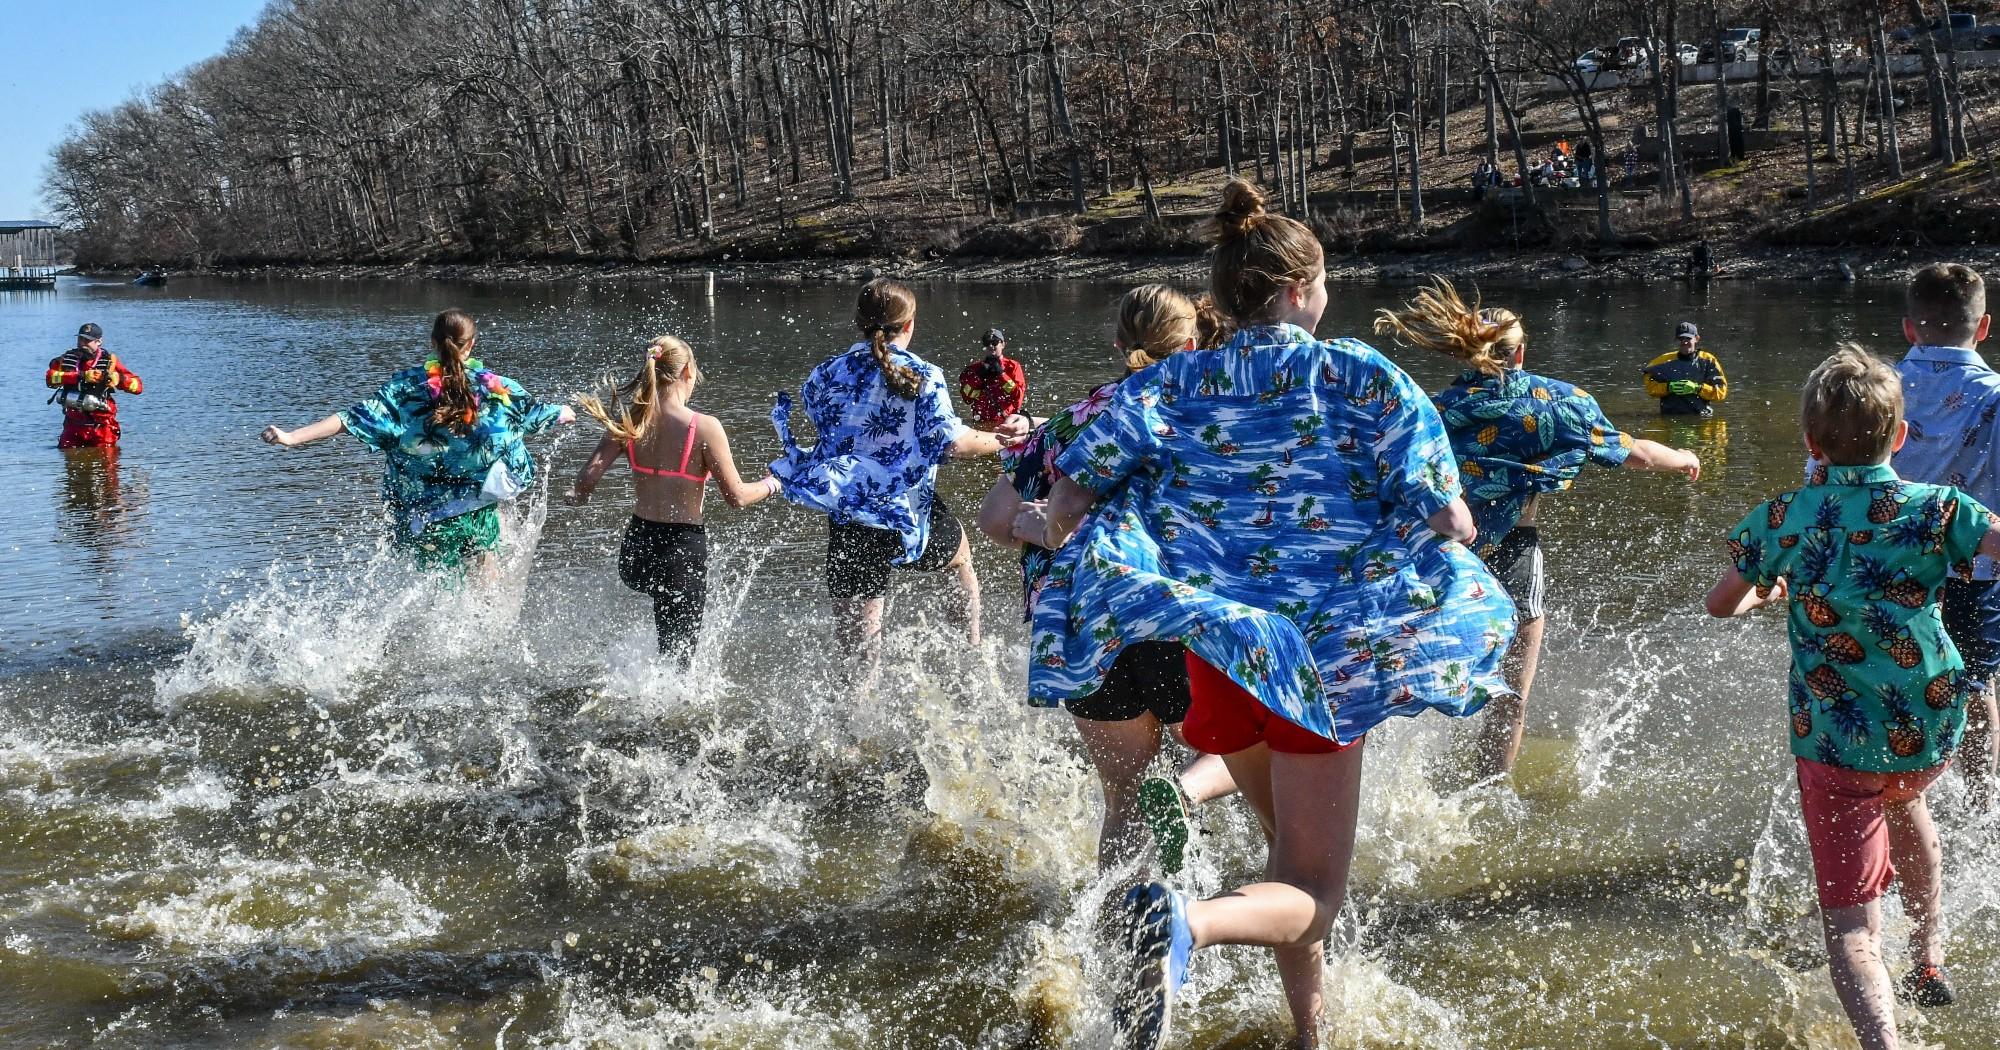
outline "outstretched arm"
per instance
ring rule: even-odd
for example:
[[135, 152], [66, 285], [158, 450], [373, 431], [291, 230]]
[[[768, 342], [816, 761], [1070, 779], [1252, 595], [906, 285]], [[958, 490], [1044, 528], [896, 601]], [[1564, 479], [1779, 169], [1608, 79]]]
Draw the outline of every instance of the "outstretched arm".
[[564, 499], [565, 504], [579, 506], [586, 503], [605, 472], [625, 451], [623, 442], [607, 432], [582, 468]]
[[1710, 615], [1720, 618], [1730, 618], [1742, 615], [1768, 604], [1785, 600], [1787, 593], [1786, 581], [1781, 577], [1769, 589], [1759, 589], [1744, 578], [1738, 570], [1731, 568], [1714, 586], [1706, 597], [1706, 608]]
[[1472, 514], [1461, 496], [1454, 496], [1448, 504], [1428, 517], [1427, 524], [1440, 535], [1469, 545], [1477, 539], [1477, 530]]
[[1980, 541], [1977, 548], [1979, 554], [1992, 558], [2000, 558], [2000, 519], [1996, 519], [1994, 524], [1990, 526]]
[[1636, 439], [1623, 465], [1626, 469], [1684, 473], [1690, 482], [1698, 480], [1701, 472], [1701, 464], [1698, 456], [1691, 451], [1683, 449], [1673, 449], [1652, 440]]
[[1022, 503], [1013, 528], [1013, 535], [1016, 539], [1052, 550], [1061, 547], [1088, 515], [1098, 498], [1097, 493], [1078, 484], [1069, 476], [1058, 481], [1048, 500]]
[[1017, 549], [1023, 544], [1014, 534], [1014, 522], [1022, 506], [1022, 502], [1009, 477], [1003, 475], [995, 480], [980, 508], [977, 524], [980, 531], [994, 542], [1004, 548]]
[[295, 447], [314, 443], [340, 434], [345, 428], [342, 417], [336, 413], [304, 427], [291, 431], [286, 431], [274, 425], [267, 426], [259, 436], [264, 442], [285, 447]]
[[726, 432], [719, 421], [709, 416], [702, 416], [698, 423], [698, 433], [705, 443], [705, 451], [724, 501], [733, 508], [745, 508], [777, 494], [781, 487], [776, 477], [767, 476], [755, 484], [746, 484], [742, 479], [733, 460]]

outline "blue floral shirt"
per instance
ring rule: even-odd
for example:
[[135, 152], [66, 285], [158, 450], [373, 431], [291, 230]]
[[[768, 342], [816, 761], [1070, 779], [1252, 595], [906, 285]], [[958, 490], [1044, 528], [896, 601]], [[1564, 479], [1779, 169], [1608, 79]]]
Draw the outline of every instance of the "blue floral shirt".
[[[1977, 351], [1963, 348], [1922, 345], [1913, 346], [1897, 367], [1904, 383], [1905, 413], [1910, 429], [1908, 440], [1891, 461], [1899, 475], [1913, 481], [1958, 487], [1988, 506], [2000, 506], [2000, 433], [1996, 433], [1996, 416], [2000, 416], [2000, 375], [1987, 365]], [[1996, 579], [1996, 562], [1982, 556], [1974, 561], [1974, 580]]]
[[1058, 468], [1103, 497], [1095, 512], [1056, 555], [1031, 619], [1030, 700], [1046, 707], [1096, 691], [1122, 647], [1146, 640], [1179, 640], [1279, 715], [1324, 737], [1351, 742], [1387, 717], [1436, 708], [1462, 716], [1508, 690], [1499, 671], [1514, 630], [1512, 602], [1468, 548], [1435, 535], [1424, 522], [1459, 494], [1458, 474], [1440, 418], [1422, 388], [1382, 355], [1357, 340], [1318, 341], [1299, 327], [1245, 328], [1220, 350], [1182, 352], [1125, 380], [1104, 410], [1058, 459]]
[[1834, 766], [1870, 772], [1907, 772], [1931, 768], [1951, 755], [1962, 736], [1969, 687], [1960, 654], [1943, 629], [1938, 593], [1949, 576], [1970, 576], [1970, 563], [1991, 522], [1991, 514], [1971, 497], [1953, 488], [1901, 481], [1889, 465], [1818, 467], [1816, 481], [1760, 504], [1729, 533], [1728, 545], [1736, 569], [1746, 582], [1765, 589], [1784, 577], [1790, 594], [1788, 621], [1793, 657], [1788, 681], [1792, 751], [1796, 756]]
[[[535, 399], [513, 380], [486, 370], [477, 359], [466, 362], [478, 404], [477, 417], [467, 435], [431, 426], [430, 417], [435, 401], [434, 362], [395, 373], [373, 396], [338, 414], [346, 430], [366, 445], [386, 455], [381, 492], [405, 537], [414, 538], [429, 524], [498, 502], [493, 496], [496, 488], [522, 489], [533, 481], [536, 467], [523, 439], [558, 422], [563, 406]], [[495, 467], [503, 467], [509, 479], [493, 479]]]
[[1593, 396], [1567, 383], [1512, 368], [1499, 377], [1468, 370], [1435, 397], [1465, 484], [1465, 498], [1478, 526], [1480, 552], [1489, 556], [1519, 519], [1528, 500], [1536, 494], [1568, 489], [1588, 461], [1616, 468], [1629, 456], [1632, 442], [1610, 422]]
[[918, 372], [922, 386], [914, 399], [905, 399], [889, 388], [867, 342], [823, 362], [812, 371], [800, 392], [806, 414], [819, 438], [810, 448], [800, 448], [790, 429], [791, 399], [782, 393], [770, 416], [786, 451], [769, 469], [783, 484], [783, 496], [796, 504], [826, 513], [835, 521], [897, 531], [903, 539], [903, 564], [920, 558], [928, 541], [937, 469], [966, 428], [953, 409], [945, 377], [937, 367], [898, 347], [891, 347], [891, 359]]

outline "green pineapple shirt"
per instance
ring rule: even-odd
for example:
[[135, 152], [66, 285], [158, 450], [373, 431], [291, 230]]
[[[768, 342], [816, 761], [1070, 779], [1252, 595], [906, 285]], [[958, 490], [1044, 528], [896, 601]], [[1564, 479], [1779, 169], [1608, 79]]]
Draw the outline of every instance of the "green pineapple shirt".
[[1990, 511], [1956, 488], [1901, 481], [1889, 465], [1819, 467], [1808, 485], [1760, 504], [1730, 532], [1729, 551], [1742, 578], [1762, 589], [1784, 577], [1791, 595], [1788, 623], [1793, 656], [1789, 678], [1792, 753], [1824, 764], [1867, 772], [1906, 772], [1930, 768], [1950, 758], [1963, 732], [1968, 688], [1962, 658], [1944, 631], [1937, 597], [1948, 576], [1970, 579], [1972, 559], [1990, 524]]

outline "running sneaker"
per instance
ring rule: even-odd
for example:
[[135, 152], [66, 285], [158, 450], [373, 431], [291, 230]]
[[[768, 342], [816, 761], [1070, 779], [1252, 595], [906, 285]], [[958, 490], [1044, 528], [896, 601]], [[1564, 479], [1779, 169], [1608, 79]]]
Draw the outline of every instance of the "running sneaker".
[[1157, 1050], [1170, 1031], [1172, 998], [1185, 981], [1193, 944], [1186, 916], [1184, 896], [1155, 881], [1136, 886], [1123, 898], [1132, 968], [1127, 984], [1113, 1007], [1114, 1050]]
[[1902, 997], [1921, 1006], [1934, 1007], [1950, 1005], [1955, 1002], [1955, 990], [1942, 967], [1935, 965], [1919, 965], [1905, 975], [1902, 982]]
[[1138, 795], [1138, 808], [1151, 832], [1158, 852], [1162, 873], [1169, 876], [1178, 874], [1184, 867], [1186, 848], [1190, 838], [1190, 820], [1185, 799], [1176, 782], [1165, 778], [1151, 776], [1142, 782]]

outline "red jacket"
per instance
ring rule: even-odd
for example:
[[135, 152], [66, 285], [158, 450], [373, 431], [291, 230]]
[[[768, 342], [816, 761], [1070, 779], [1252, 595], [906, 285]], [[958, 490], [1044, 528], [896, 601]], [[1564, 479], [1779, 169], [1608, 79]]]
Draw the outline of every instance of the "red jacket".
[[972, 406], [976, 422], [981, 428], [992, 429], [1022, 409], [1026, 394], [1026, 382], [1024, 370], [1018, 361], [999, 353], [997, 374], [990, 368], [994, 355], [983, 356], [966, 366], [959, 378], [961, 396]]
[[114, 393], [140, 394], [143, 389], [142, 381], [109, 351], [100, 349], [94, 353], [80, 347], [66, 352], [50, 362], [45, 378], [47, 386], [57, 390], [87, 392], [100, 397], [108, 407], [102, 410], [84, 410], [65, 404], [65, 423], [59, 447], [115, 445], [120, 432]]

